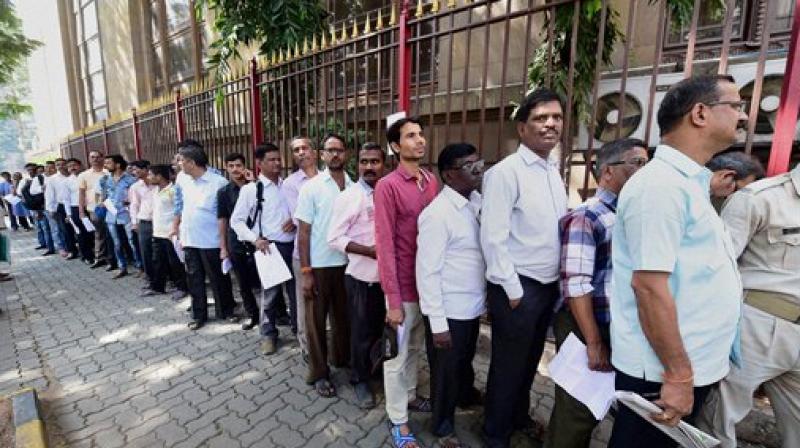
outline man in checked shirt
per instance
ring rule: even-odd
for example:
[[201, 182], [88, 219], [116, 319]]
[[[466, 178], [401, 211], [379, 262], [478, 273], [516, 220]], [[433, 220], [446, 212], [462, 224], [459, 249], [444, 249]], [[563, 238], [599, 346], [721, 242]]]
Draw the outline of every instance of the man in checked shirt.
[[[611, 371], [609, 332], [610, 318], [608, 296], [611, 280], [611, 236], [616, 214], [617, 196], [627, 180], [649, 161], [645, 143], [637, 139], [622, 139], [606, 144], [598, 151], [595, 167], [595, 174], [599, 187], [596, 194], [561, 219], [559, 225], [562, 245], [560, 267], [561, 298], [556, 307], [557, 312], [554, 318], [554, 331], [558, 349], [572, 332], [586, 344], [590, 370]], [[598, 422], [588, 408], [556, 385], [555, 400], [545, 444], [549, 448], [576, 448], [589, 446], [592, 432]]]

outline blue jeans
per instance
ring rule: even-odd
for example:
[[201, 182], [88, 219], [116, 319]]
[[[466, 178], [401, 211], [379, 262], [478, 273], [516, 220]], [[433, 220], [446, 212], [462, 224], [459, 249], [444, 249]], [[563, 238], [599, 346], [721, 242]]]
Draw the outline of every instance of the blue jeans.
[[40, 246], [44, 246], [51, 252], [55, 250], [54, 242], [51, 231], [49, 221], [44, 212], [33, 212], [34, 216], [33, 215], [37, 230], [37, 236]]
[[[126, 249], [123, 244], [127, 245], [133, 257], [135, 267], [140, 267], [141, 263], [133, 236], [132, 228], [130, 223], [123, 224], [109, 223], [107, 221], [106, 225], [114, 243], [114, 251], [120, 271], [126, 269], [128, 265], [126, 255]], [[123, 241], [123, 231], [125, 239]]]
[[66, 246], [64, 239], [64, 237], [60, 231], [55, 216], [50, 214], [49, 212], [45, 212], [51, 234], [51, 237], [55, 244], [58, 250], [64, 251]]

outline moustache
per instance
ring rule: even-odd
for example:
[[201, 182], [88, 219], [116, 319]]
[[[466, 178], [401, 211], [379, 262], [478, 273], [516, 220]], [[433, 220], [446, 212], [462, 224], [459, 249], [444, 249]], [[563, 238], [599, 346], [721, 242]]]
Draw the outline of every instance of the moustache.
[[376, 172], [371, 170], [368, 170], [363, 173], [364, 176], [372, 175], [370, 176], [375, 176], [377, 174]]

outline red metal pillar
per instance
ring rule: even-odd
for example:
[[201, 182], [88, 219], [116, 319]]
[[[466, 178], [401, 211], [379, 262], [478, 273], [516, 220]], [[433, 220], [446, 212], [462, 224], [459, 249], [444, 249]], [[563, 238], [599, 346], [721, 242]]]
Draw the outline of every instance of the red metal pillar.
[[[104, 152], [105, 154], [109, 154], [110, 150], [109, 145], [107, 131], [107, 121], [103, 119], [102, 126], [103, 136]], [[88, 163], [88, 154], [87, 156], [87, 165]]]
[[410, 95], [411, 69], [411, 47], [407, 45], [411, 33], [407, 24], [410, 0], [402, 0], [400, 4], [399, 27], [398, 58], [398, 79], [397, 77], [398, 105], [399, 111], [409, 111]]
[[140, 137], [139, 130], [139, 125], [138, 116], [134, 107], [131, 111], [132, 115], [132, 127], [133, 133], [135, 154], [137, 159], [142, 160], [142, 153]]
[[183, 112], [181, 108], [181, 91], [176, 89], [175, 98], [175, 106], [176, 128], [176, 133], [177, 141], [180, 142], [184, 140], [185, 136], [185, 129], [184, 125]]
[[788, 171], [797, 120], [800, 109], [800, 41], [800, 0], [796, 0], [795, 5], [790, 45], [786, 65], [780, 100], [767, 170], [767, 175], [772, 176]]
[[[88, 165], [89, 156], [88, 158], [88, 146], [87, 142], [85, 128], [82, 132], [82, 143], [84, 154], [85, 159]], [[75, 157], [71, 151], [70, 157]]]
[[[250, 62], [250, 82], [251, 116], [251, 137], [253, 150], [264, 141], [262, 117], [261, 94], [259, 85], [260, 77], [255, 56]], [[253, 172], [258, 174], [258, 165], [253, 157]], [[287, 165], [290, 162], [286, 161]]]

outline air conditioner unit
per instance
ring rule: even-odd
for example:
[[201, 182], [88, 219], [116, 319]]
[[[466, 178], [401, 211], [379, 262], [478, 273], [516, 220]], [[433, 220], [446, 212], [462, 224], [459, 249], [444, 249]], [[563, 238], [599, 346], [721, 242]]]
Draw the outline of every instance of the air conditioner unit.
[[[621, 79], [602, 79], [598, 89], [597, 109], [592, 147], [597, 150], [605, 143], [615, 140], [618, 122], [622, 121], [620, 138], [635, 138], [644, 139], [647, 119], [651, 79], [650, 75], [629, 77], [627, 81], [625, 96], [620, 95]], [[761, 97], [753, 141], [757, 143], [769, 143], [772, 139], [786, 63], [786, 59], [766, 60]], [[656, 118], [658, 108], [668, 88], [683, 79], [683, 73], [669, 73], [658, 75], [653, 108], [653, 115], [650, 132], [650, 147], [659, 143], [659, 130]], [[733, 76], [740, 87], [740, 95], [743, 100], [751, 101], [755, 82], [757, 62], [730, 64], [728, 73]], [[587, 150], [589, 143], [589, 127], [581, 122], [576, 145], [578, 150]], [[795, 141], [800, 140], [800, 125], [795, 128]], [[620, 117], [621, 105], [624, 101], [624, 116]], [[739, 143], [744, 143], [743, 135]]]

